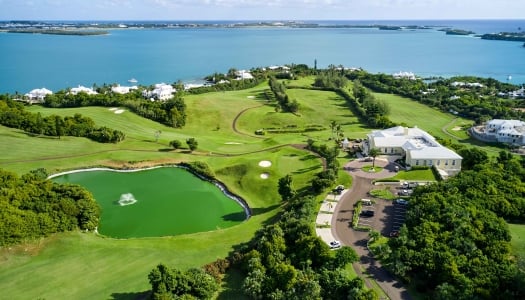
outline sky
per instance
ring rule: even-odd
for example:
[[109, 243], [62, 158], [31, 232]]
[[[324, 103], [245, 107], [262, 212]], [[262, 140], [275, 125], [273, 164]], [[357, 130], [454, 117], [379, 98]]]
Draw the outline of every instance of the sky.
[[455, 19], [525, 19], [525, 0], [262, 0], [103, 0], [0, 0], [0, 20], [406, 20]]

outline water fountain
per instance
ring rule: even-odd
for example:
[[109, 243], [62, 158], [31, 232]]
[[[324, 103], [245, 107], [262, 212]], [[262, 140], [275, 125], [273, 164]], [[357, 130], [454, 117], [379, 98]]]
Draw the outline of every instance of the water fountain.
[[127, 194], [122, 194], [119, 201], [118, 200], [119, 205], [124, 206], [135, 204], [137, 201], [131, 193], [125, 193]]

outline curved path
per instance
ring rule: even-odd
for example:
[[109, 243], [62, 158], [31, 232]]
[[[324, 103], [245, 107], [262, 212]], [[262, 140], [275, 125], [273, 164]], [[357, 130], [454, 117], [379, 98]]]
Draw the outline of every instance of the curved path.
[[251, 107], [244, 109], [237, 114], [234, 118], [234, 119], [232, 123], [232, 130], [236, 133], [241, 135], [250, 136], [248, 137], [265, 138], [260, 136], [248, 134], [240, 131], [238, 130], [236, 125], [238, 120], [241, 116], [243, 114], [247, 111], [253, 109], [265, 106], [265, 104], [261, 104], [261, 105]]
[[[345, 245], [352, 246], [360, 258], [360, 262], [353, 265], [359, 277], [363, 278], [369, 287], [371, 284], [366, 280], [366, 276], [363, 272], [371, 275], [387, 296], [392, 300], [402, 300], [411, 298], [404, 286], [380, 265], [379, 261], [375, 260], [367, 247], [367, 243], [369, 239], [368, 232], [355, 231], [351, 227], [352, 217], [355, 203], [362, 198], [370, 198], [367, 193], [375, 187], [371, 182], [375, 179], [390, 177], [395, 176], [395, 164], [379, 158], [375, 162], [376, 166], [383, 167], [383, 171], [376, 173], [363, 172], [361, 168], [365, 165], [370, 165], [370, 162], [363, 162], [358, 159], [348, 163], [343, 167], [353, 177], [352, 187], [342, 198], [336, 206], [332, 221], [332, 232], [333, 236]], [[389, 217], [384, 213], [393, 207], [391, 201], [378, 200], [374, 207], [376, 213], [372, 220], [371, 226], [385, 234], [386, 230], [381, 230]]]

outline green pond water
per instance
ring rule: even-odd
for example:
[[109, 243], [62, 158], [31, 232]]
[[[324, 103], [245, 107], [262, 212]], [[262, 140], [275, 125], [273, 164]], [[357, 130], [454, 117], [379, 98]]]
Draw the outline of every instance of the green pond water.
[[99, 233], [108, 236], [118, 238], [151, 237], [168, 236], [207, 231], [230, 227], [240, 223], [246, 219], [245, 211], [239, 203], [228, 197], [216, 186], [209, 182], [202, 180], [184, 169], [173, 167], [163, 167], [133, 172], [119, 172], [107, 170], [87, 171], [66, 174], [53, 178], [54, 182], [78, 184], [88, 189], [102, 208], [101, 220], [98, 229]]

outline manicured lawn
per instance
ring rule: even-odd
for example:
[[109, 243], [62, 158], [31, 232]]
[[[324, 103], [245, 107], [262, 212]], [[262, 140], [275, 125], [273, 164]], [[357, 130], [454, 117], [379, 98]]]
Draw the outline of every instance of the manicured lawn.
[[370, 191], [370, 194], [375, 197], [388, 200], [391, 200], [395, 198], [395, 195], [390, 192], [390, 189], [386, 188], [382, 189], [374, 189]]
[[372, 165], [365, 165], [367, 166], [363, 166], [362, 169], [364, 172], [377, 173], [383, 170], [383, 168], [381, 167], [377, 167], [379, 166], [372, 167]]
[[511, 242], [512, 252], [523, 264], [525, 261], [525, 224], [510, 224], [509, 222], [509, 228], [511, 235]]
[[428, 169], [424, 170], [416, 170], [404, 171], [400, 171], [394, 176], [388, 179], [402, 180], [419, 181], [437, 181], [431, 169]]

